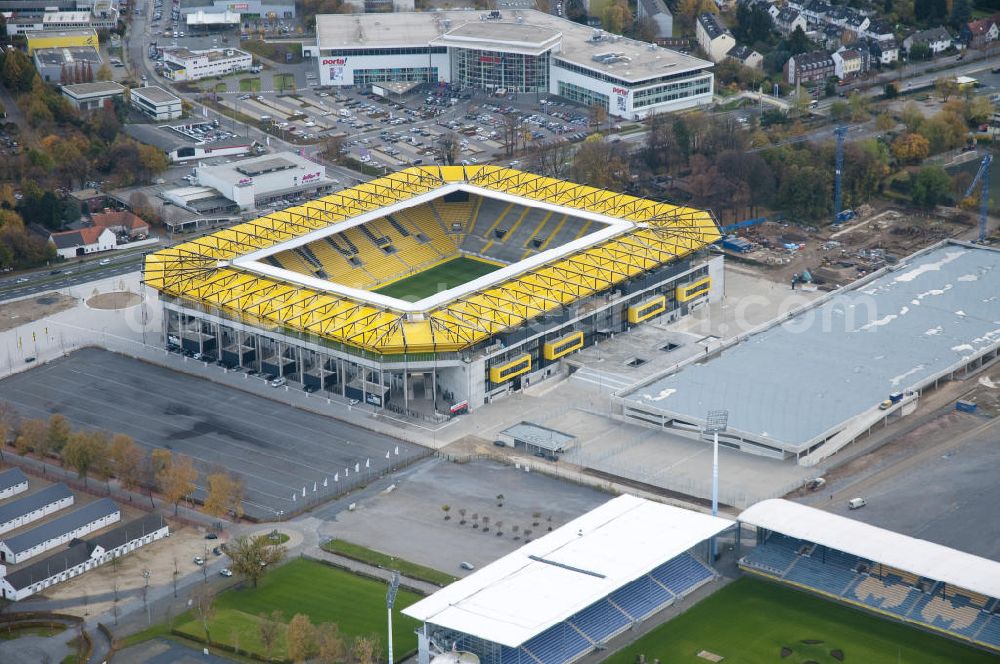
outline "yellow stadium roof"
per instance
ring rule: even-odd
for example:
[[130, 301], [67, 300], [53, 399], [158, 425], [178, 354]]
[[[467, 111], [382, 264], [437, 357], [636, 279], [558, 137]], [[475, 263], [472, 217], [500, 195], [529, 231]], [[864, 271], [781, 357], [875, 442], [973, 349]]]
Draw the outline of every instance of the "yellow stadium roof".
[[[265, 329], [273, 328], [311, 335], [379, 354], [458, 351], [474, 345], [500, 332], [691, 253], [719, 239], [719, 230], [709, 212], [665, 204], [506, 168], [484, 165], [411, 168], [154, 253], [145, 258], [144, 282], [167, 296], [181, 298]], [[527, 204], [542, 202], [630, 221], [636, 226], [620, 235], [526, 270], [509, 279], [459, 296], [418, 316], [266, 275], [229, 263], [232, 259], [275, 246], [342, 221], [425, 194], [453, 182], [520, 197]]]

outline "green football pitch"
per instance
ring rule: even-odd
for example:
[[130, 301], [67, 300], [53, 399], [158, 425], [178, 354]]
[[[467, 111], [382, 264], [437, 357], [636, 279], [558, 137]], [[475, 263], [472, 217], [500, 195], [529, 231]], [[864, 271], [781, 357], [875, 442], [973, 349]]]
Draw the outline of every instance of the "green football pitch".
[[1000, 662], [1000, 657], [969, 647], [948, 639], [785, 587], [750, 577], [743, 577], [728, 585], [674, 619], [609, 657], [606, 664], [635, 664], [638, 655], [645, 655], [646, 662], [705, 664], [708, 660], [698, 656], [702, 650], [721, 656], [723, 664], [840, 664], [983, 664]]
[[417, 301], [434, 294], [457, 286], [497, 270], [500, 266], [480, 260], [462, 256], [437, 265], [408, 277], [395, 281], [373, 291], [377, 293], [411, 302]]

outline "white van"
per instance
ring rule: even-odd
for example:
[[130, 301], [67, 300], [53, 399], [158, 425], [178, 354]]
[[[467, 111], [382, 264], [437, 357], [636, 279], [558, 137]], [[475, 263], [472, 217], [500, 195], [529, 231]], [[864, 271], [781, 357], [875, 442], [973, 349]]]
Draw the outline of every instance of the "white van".
[[867, 505], [865, 498], [857, 497], [852, 499], [848, 502], [848, 506], [850, 510], [854, 510], [859, 509]]

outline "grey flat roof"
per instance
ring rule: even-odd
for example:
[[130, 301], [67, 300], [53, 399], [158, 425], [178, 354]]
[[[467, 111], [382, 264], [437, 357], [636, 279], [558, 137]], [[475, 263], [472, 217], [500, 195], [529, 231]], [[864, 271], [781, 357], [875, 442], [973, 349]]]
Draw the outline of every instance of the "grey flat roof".
[[28, 481], [27, 477], [20, 468], [14, 467], [1, 472], [0, 473], [0, 492]]
[[116, 503], [109, 498], [102, 498], [67, 514], [3, 541], [14, 554], [28, 550], [41, 543], [67, 533], [107, 515], [121, 511]]
[[180, 98], [168, 91], [158, 86], [145, 86], [147, 87], [131, 88], [131, 95], [138, 95], [155, 104], [164, 103], [168, 103], [174, 101], [180, 102]]
[[818, 437], [879, 404], [894, 392], [913, 388], [958, 365], [977, 352], [1000, 344], [1000, 250], [949, 242], [904, 261], [877, 279], [845, 290], [785, 322], [750, 337], [710, 360], [689, 366], [624, 395], [638, 408], [658, 411], [701, 425], [708, 410], [724, 408], [729, 410], [729, 430], [767, 441], [790, 451], [801, 451]]
[[41, 48], [34, 50], [34, 57], [41, 63], [47, 65], [61, 65], [65, 63], [85, 62], [89, 62], [93, 65], [101, 62], [101, 58], [96, 48], [91, 46], [81, 47]]
[[122, 85], [113, 81], [97, 81], [99, 82], [82, 83], [62, 86], [63, 93], [68, 92], [71, 96], [80, 97], [90, 95], [115, 94], [123, 94], [125, 89]]
[[528, 422], [523, 421], [500, 432], [523, 442], [552, 451], [560, 450], [570, 445], [576, 440], [575, 436]]
[[36, 492], [5, 503], [0, 508], [0, 524], [6, 523], [65, 498], [74, 495], [65, 484], [60, 483], [43, 488]]
[[[605, 38], [594, 42], [594, 29], [553, 15], [532, 9], [514, 10], [501, 10], [501, 20], [481, 21], [487, 11], [467, 10], [357, 14], [322, 14], [316, 16], [317, 44], [320, 49], [358, 49], [427, 46], [433, 42], [454, 47], [483, 48], [524, 52], [524, 47], [506, 47], [501, 43], [511, 40], [510, 34], [535, 41], [546, 35], [558, 35], [559, 51], [553, 56], [573, 64], [630, 82], [712, 68], [711, 62], [659, 47], [651, 49], [652, 44], [604, 33]], [[620, 53], [625, 58], [615, 62], [601, 63], [593, 60], [593, 55]], [[449, 33], [463, 40], [464, 44], [445, 38]]]

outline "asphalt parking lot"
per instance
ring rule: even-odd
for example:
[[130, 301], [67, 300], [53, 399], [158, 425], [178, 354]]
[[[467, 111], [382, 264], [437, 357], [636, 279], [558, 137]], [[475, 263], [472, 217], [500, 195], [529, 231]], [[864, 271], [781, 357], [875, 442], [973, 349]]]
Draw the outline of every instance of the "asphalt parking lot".
[[[863, 477], [854, 485], [841, 491], [828, 503], [826, 493], [811, 496], [805, 502], [860, 521], [1000, 561], [1000, 521], [997, 517], [997, 506], [1000, 502], [1000, 484], [997, 480], [997, 470], [1000, 466], [1000, 420], [952, 412], [943, 414], [887, 448], [893, 457], [858, 461], [862, 466], [879, 468], [885, 462], [888, 472], [877, 472], [869, 481]], [[918, 456], [919, 461], [901, 471], [892, 472], [890, 462]], [[847, 500], [855, 495], [867, 499], [867, 506], [857, 510], [848, 510]], [[943, 443], [947, 448], [929, 455], [924, 452]]]
[[[469, 573], [459, 566], [467, 561], [478, 568], [522, 546], [524, 530], [530, 530], [535, 539], [605, 502], [614, 496], [592, 488], [488, 460], [455, 463], [438, 457], [421, 461], [350, 498], [356, 509], [346, 510], [335, 504], [314, 511], [313, 515], [327, 521], [320, 528], [321, 539], [341, 538], [460, 576]], [[489, 517], [489, 532], [483, 532], [483, 517]], [[449, 519], [444, 519], [443, 503], [450, 506]], [[478, 515], [479, 528], [473, 528], [473, 514]], [[499, 493], [504, 496], [502, 508], [495, 499]], [[465, 510], [466, 525], [462, 525], [460, 510]]]
[[155, 639], [121, 650], [115, 654], [114, 661], [118, 664], [193, 664], [197, 662], [203, 664], [229, 664], [232, 660], [211, 654], [203, 654], [201, 650], [190, 647], [176, 641], [164, 639]]
[[83, 349], [59, 360], [0, 381], [0, 398], [14, 404], [23, 417], [46, 418], [57, 411], [65, 415], [76, 428], [95, 428], [128, 434], [148, 449], [159, 447], [190, 456], [201, 473], [195, 498], [203, 497], [204, 474], [223, 468], [245, 478], [245, 511], [249, 517], [268, 520], [315, 505], [427, 453], [423, 448], [209, 381], [97, 349]]

